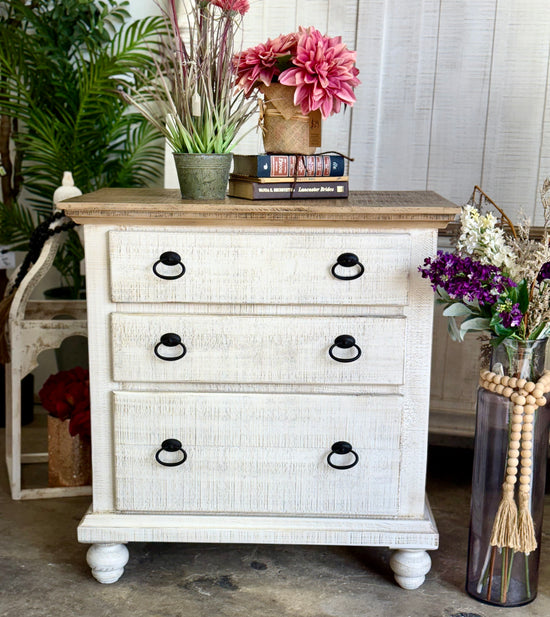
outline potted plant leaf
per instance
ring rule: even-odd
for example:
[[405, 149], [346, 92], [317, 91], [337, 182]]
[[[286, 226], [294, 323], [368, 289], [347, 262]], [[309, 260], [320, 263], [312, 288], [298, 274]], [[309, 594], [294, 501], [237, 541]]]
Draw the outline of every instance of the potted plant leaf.
[[186, 28], [180, 28], [175, 0], [169, 0], [165, 16], [168, 32], [163, 42], [161, 60], [156, 63], [155, 78], [122, 94], [129, 102], [163, 134], [173, 150], [182, 198], [197, 199], [224, 199], [232, 157], [231, 151], [238, 142], [238, 133], [256, 109], [256, 101], [235, 90], [235, 69], [233, 61], [236, 34], [249, 7], [248, 0], [191, 0], [190, 7], [186, 14]]

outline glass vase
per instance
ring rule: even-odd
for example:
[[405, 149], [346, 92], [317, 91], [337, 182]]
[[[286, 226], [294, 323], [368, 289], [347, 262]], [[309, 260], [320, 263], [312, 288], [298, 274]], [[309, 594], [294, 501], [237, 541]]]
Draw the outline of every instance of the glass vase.
[[[512, 488], [514, 505], [518, 502], [520, 477], [529, 467], [529, 461], [525, 461], [525, 469], [521, 471], [524, 443], [522, 434], [521, 452], [512, 464], [518, 467], [508, 467], [516, 455], [510, 446], [514, 405], [508, 397], [480, 387], [478, 391], [476, 421], [466, 590], [470, 596], [485, 603], [507, 607], [524, 605], [535, 599], [537, 591], [548, 441], [550, 404], [535, 408], [532, 429], [525, 436], [531, 444], [531, 468], [529, 488], [526, 492], [533, 521], [537, 549], [522, 553], [518, 548], [491, 546], [491, 538], [496, 515], [503, 496], [503, 484], [511, 469], [518, 472]], [[534, 341], [522, 341], [506, 340], [492, 351], [491, 372], [536, 383], [543, 372], [547, 338]]]

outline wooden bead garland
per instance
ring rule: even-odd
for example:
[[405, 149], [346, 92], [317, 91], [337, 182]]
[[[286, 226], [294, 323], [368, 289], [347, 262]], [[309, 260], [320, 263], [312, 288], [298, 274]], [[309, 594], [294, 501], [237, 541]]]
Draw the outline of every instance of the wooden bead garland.
[[[510, 399], [513, 404], [513, 414], [511, 419], [510, 436], [507, 455], [506, 477], [502, 486], [502, 496], [493, 527], [490, 544], [502, 548], [507, 547], [528, 554], [537, 548], [534, 526], [530, 510], [530, 499], [532, 472], [532, 447], [534, 415], [538, 407], [545, 406], [547, 401], [544, 395], [550, 392], [550, 371], [545, 371], [536, 383], [525, 379], [499, 375], [488, 370], [481, 370], [479, 386]], [[514, 497], [516, 484], [518, 485], [519, 501], [519, 517]]]

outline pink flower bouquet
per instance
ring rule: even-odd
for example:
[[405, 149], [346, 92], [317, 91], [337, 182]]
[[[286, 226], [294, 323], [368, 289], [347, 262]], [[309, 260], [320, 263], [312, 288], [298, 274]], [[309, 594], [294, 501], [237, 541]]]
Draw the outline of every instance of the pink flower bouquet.
[[275, 83], [294, 87], [294, 105], [299, 106], [303, 115], [307, 115], [313, 111], [319, 110], [324, 119], [341, 110], [342, 104], [352, 106], [355, 101], [354, 89], [360, 82], [357, 76], [359, 72], [355, 66], [356, 52], [348, 49], [339, 37], [324, 36], [314, 27], [300, 28], [298, 32], [279, 36], [237, 54], [233, 59], [237, 72], [236, 79], [237, 87], [243, 90], [248, 97], [255, 88], [261, 89]]

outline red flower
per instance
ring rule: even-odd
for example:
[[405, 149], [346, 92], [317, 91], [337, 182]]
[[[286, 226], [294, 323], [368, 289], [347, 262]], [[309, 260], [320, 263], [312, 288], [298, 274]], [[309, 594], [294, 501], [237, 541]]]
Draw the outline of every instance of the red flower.
[[238, 12], [243, 16], [250, 8], [248, 0], [210, 0], [210, 3], [226, 11], [233, 11]]
[[295, 52], [297, 40], [297, 35], [293, 33], [286, 35], [280, 35], [276, 38], [248, 49], [235, 56], [233, 62], [236, 69], [236, 87], [244, 90], [246, 95], [260, 82], [268, 86], [281, 72], [280, 64], [285, 61], [290, 62], [290, 58]]
[[89, 383], [89, 372], [81, 367], [77, 367], [67, 371], [62, 371], [49, 377], [39, 392], [39, 397], [44, 408], [53, 416], [62, 420], [71, 419], [69, 429], [72, 434], [90, 435], [90, 406]]
[[305, 29], [300, 27], [296, 53], [292, 60], [295, 67], [283, 71], [279, 77], [279, 83], [296, 87], [294, 103], [301, 106], [302, 113], [305, 115], [314, 110], [320, 109], [324, 118], [340, 111], [341, 105], [353, 105], [356, 99], [353, 90], [360, 82], [357, 78], [359, 71], [355, 66], [356, 52], [348, 50], [339, 37], [330, 38], [322, 35], [319, 31], [312, 27]]
[[82, 401], [76, 405], [71, 416], [69, 426], [69, 432], [72, 436], [79, 435], [86, 437], [90, 437], [91, 433], [90, 416], [90, 409], [89, 402]]

